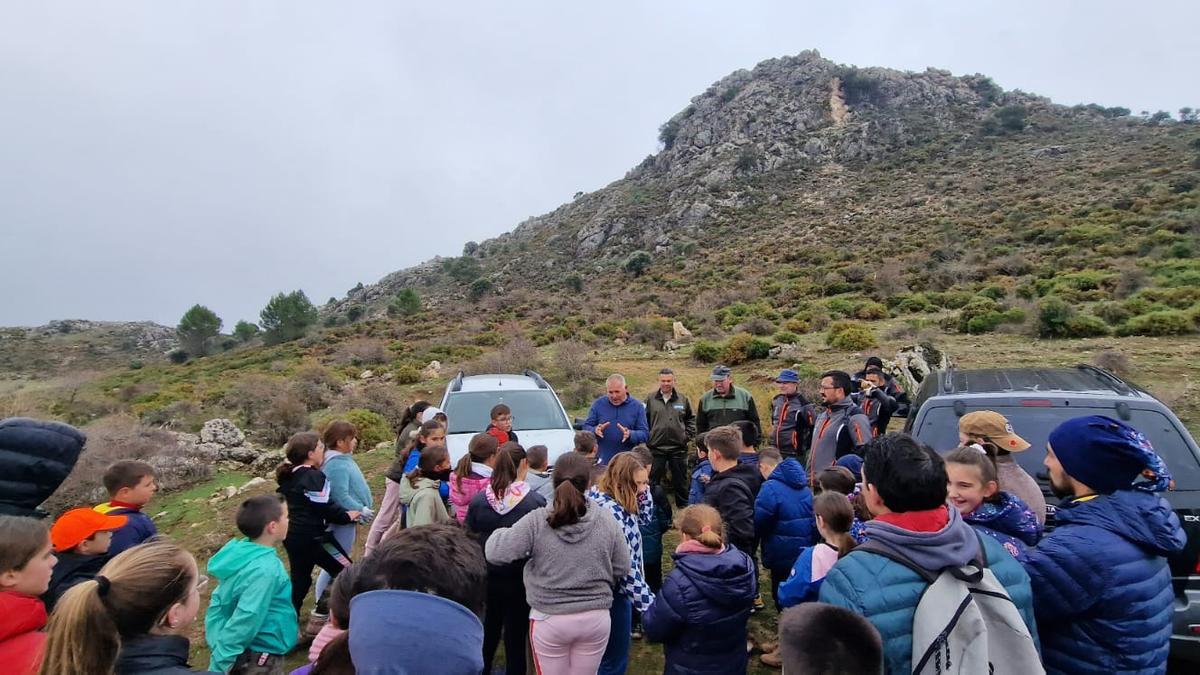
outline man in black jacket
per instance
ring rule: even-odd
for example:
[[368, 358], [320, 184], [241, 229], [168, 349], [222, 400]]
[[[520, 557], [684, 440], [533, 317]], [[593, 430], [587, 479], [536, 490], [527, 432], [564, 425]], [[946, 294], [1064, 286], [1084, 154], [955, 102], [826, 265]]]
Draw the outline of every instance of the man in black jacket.
[[659, 388], [644, 400], [649, 426], [649, 440], [647, 444], [653, 459], [650, 479], [652, 485], [659, 485], [669, 467], [675, 502], [678, 508], [685, 508], [688, 503], [688, 484], [687, 451], [688, 443], [694, 438], [696, 431], [695, 417], [689, 400], [675, 388], [675, 376], [671, 368], [663, 368], [659, 375]]
[[755, 501], [762, 482], [761, 474], [754, 465], [739, 463], [739, 458], [742, 448], [742, 436], [739, 430], [733, 426], [723, 426], [710, 431], [705, 438], [714, 472], [705, 490], [704, 502], [718, 510], [725, 524], [728, 542], [754, 558], [755, 540], [754, 513]]

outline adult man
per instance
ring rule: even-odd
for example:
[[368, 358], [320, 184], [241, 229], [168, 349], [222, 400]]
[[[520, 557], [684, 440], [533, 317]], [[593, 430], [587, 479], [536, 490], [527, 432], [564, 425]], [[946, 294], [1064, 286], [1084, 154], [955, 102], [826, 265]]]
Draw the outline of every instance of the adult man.
[[[1122, 422], [1101, 415], [1071, 419], [1059, 425], [1049, 436], [1045, 462], [1053, 491], [1065, 499], [1056, 510], [1057, 527], [1030, 552], [1026, 566], [1034, 593], [1034, 607], [1043, 638], [1043, 659], [1048, 673], [1165, 672], [1172, 621], [1171, 575], [1165, 556], [1181, 551], [1187, 541], [1175, 512], [1156, 492], [1168, 488], [1170, 475], [1144, 435]], [[1144, 474], [1151, 481], [1135, 483]]]
[[852, 375], [852, 385], [866, 378], [867, 371], [873, 368], [880, 369], [886, 384], [884, 388], [887, 395], [896, 400], [896, 408], [891, 415], [901, 417], [907, 417], [910, 401], [907, 393], [893, 375], [885, 371], [882, 359], [876, 355], [867, 358], [863, 369]]
[[630, 450], [636, 445], [647, 442], [649, 436], [646, 409], [641, 402], [629, 397], [627, 383], [621, 374], [612, 374], [606, 380], [607, 394], [595, 400], [583, 425], [583, 430], [594, 434], [598, 440], [598, 464], [605, 465], [618, 453]]
[[824, 408], [817, 414], [813, 424], [812, 438], [808, 468], [810, 479], [822, 470], [834, 464], [838, 458], [848, 454], [862, 454], [861, 449], [873, 436], [870, 420], [850, 397], [851, 377], [843, 371], [828, 371], [822, 375], [819, 392]]
[[687, 445], [696, 433], [695, 417], [689, 400], [675, 388], [675, 375], [669, 367], [660, 370], [658, 390], [649, 395], [644, 402], [649, 426], [649, 440], [647, 444], [653, 458], [650, 481], [654, 485], [659, 485], [669, 468], [676, 507], [685, 508], [688, 502]]
[[796, 370], [784, 368], [776, 379], [779, 392], [772, 400], [772, 431], [770, 435], [770, 444], [777, 448], [784, 457], [798, 457], [802, 465], [807, 463], [807, 451], [811, 442], [811, 405], [803, 395], [798, 392], [800, 378]]
[[[963, 567], [980, 557], [980, 545], [989, 569], [1004, 587], [1036, 642], [1037, 629], [1035, 625], [1029, 579], [1019, 563], [993, 537], [977, 535], [954, 508], [947, 508], [947, 476], [943, 460], [935, 451], [906, 434], [896, 433], [872, 439], [865, 448], [862, 497], [874, 518], [865, 525], [869, 541], [888, 549], [933, 575], [949, 567]], [[837, 562], [821, 585], [819, 601], [855, 611], [873, 624], [882, 637], [886, 673], [912, 673], [913, 622], [918, 604], [929, 583], [917, 571], [891, 557], [866, 550], [855, 550]]]
[[871, 424], [873, 435], [881, 435], [885, 433], [893, 413], [897, 408], [898, 404], [894, 397], [888, 394], [888, 388], [884, 373], [880, 368], [872, 366], [867, 369], [861, 382], [860, 391], [852, 393], [852, 397], [867, 416]]
[[712, 372], [711, 378], [713, 387], [700, 398], [696, 415], [696, 429], [698, 433], [705, 433], [718, 427], [728, 425], [743, 419], [754, 424], [761, 436], [761, 428], [755, 401], [748, 391], [733, 384], [731, 369], [723, 365], [717, 365]]

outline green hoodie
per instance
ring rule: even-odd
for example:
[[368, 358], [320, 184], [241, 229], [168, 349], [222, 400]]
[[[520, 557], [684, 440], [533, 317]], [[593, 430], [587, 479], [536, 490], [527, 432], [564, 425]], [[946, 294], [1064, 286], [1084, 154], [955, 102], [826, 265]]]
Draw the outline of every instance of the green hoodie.
[[248, 649], [269, 654], [285, 655], [295, 646], [298, 635], [298, 619], [291, 602], [291, 581], [275, 549], [240, 537], [229, 542], [209, 560], [207, 571], [218, 580], [205, 619], [205, 636], [211, 651], [210, 671], [226, 672], [240, 654]]

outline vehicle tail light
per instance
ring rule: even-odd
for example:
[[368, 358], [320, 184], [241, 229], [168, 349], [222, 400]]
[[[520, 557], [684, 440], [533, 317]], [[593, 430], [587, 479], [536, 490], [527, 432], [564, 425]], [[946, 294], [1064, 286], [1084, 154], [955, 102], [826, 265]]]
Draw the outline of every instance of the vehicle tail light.
[[1027, 407], [1053, 407], [1053, 401], [1045, 399], [1025, 399], [1021, 401], [1021, 405]]

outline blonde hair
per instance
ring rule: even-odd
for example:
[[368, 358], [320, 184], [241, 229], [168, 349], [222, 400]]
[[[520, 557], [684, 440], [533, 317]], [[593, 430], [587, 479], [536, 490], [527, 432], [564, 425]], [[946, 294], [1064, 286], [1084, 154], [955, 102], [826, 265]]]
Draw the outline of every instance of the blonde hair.
[[58, 602], [48, 623], [43, 662], [39, 672], [43, 675], [66, 673], [108, 674], [113, 672], [123, 640], [146, 634], [161, 624], [170, 607], [186, 600], [195, 583], [198, 573], [193, 556], [177, 544], [166, 541], [156, 541], [130, 548], [106, 563], [95, 579], [85, 581], [69, 589]]
[[596, 486], [598, 490], [609, 495], [628, 513], [636, 516], [638, 509], [637, 495], [638, 491], [635, 475], [636, 471], [644, 468], [641, 462], [631, 453], [625, 452], [619, 454], [610, 461], [607, 468], [597, 481]]
[[684, 534], [708, 548], [718, 549], [724, 546], [725, 539], [724, 532], [724, 525], [719, 512], [713, 507], [702, 504], [688, 506], [682, 512], [680, 518], [679, 529]]

